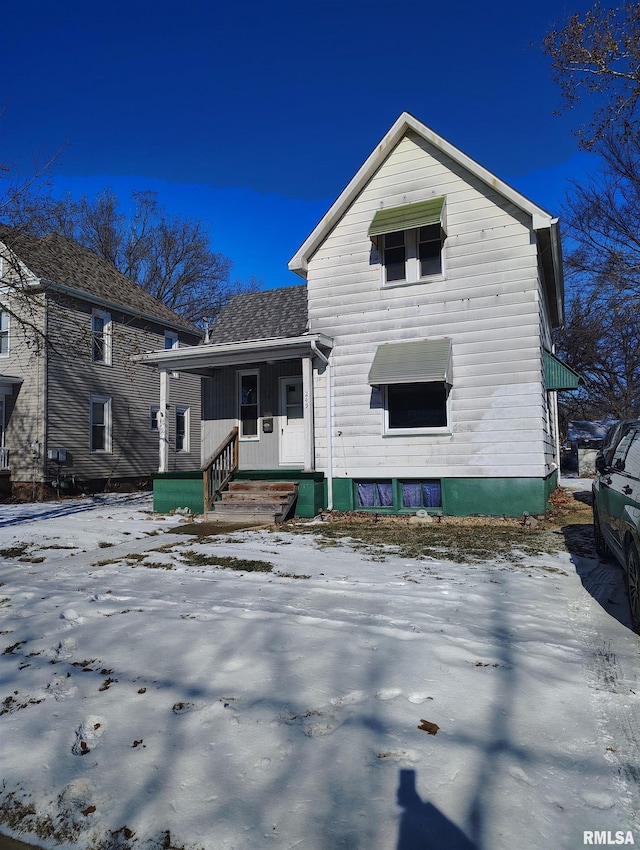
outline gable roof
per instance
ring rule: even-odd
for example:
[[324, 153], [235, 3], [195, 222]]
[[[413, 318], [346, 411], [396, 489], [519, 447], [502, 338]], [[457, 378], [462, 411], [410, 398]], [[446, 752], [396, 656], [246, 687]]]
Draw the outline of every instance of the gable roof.
[[289, 269], [306, 279], [310, 259], [392, 151], [409, 132], [413, 132], [444, 154], [526, 213], [531, 216], [533, 229], [537, 232], [544, 272], [544, 281], [552, 322], [556, 326], [562, 323], [563, 317], [564, 286], [558, 220], [422, 123], [408, 112], [403, 112], [361, 167], [288, 264]]
[[234, 296], [222, 310], [209, 332], [209, 343], [216, 344], [239, 342], [251, 340], [299, 337], [306, 332], [308, 323], [307, 312], [307, 286], [303, 284]]
[[184, 330], [196, 336], [200, 336], [198, 329], [188, 321], [180, 316], [93, 251], [59, 234], [52, 232], [41, 238], [34, 237], [0, 223], [0, 239], [30, 271], [45, 285], [68, 292], [78, 297], [86, 297], [97, 303], [155, 320], [162, 324]]

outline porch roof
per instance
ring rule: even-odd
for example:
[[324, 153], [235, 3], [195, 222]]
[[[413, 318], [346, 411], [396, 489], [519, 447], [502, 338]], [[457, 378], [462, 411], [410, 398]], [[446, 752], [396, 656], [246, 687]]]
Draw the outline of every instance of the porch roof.
[[244, 365], [258, 362], [283, 360], [313, 356], [319, 348], [326, 353], [333, 348], [333, 340], [323, 334], [306, 334], [294, 337], [246, 340], [238, 342], [206, 344], [184, 348], [151, 352], [134, 358], [144, 364], [156, 366], [161, 369], [209, 376], [213, 369], [226, 366]]

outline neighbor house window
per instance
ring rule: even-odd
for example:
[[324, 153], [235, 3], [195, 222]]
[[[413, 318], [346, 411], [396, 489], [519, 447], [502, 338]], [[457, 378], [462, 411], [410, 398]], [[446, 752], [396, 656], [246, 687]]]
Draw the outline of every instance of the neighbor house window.
[[4, 310], [0, 309], [0, 356], [8, 356], [10, 351], [9, 327], [10, 323], [10, 318], [8, 313]]
[[443, 274], [443, 251], [446, 237], [445, 214], [445, 197], [438, 197], [426, 201], [378, 210], [369, 228], [369, 236], [377, 246], [381, 267], [383, 285], [414, 283]]
[[92, 350], [92, 361], [96, 363], [101, 363], [107, 365], [111, 365], [111, 341], [112, 331], [110, 314], [105, 312], [95, 310], [92, 316], [92, 336], [91, 340]]
[[164, 349], [167, 350], [178, 348], [178, 333], [170, 331], [165, 331], [164, 336]]
[[93, 453], [104, 452], [111, 452], [111, 398], [104, 396], [97, 396], [91, 396], [90, 403], [90, 450]]
[[401, 430], [440, 428], [448, 427], [447, 407], [448, 387], [444, 382], [427, 383], [391, 384], [386, 387], [386, 410], [387, 420], [386, 425], [388, 431]]
[[151, 431], [159, 431], [158, 416], [160, 409], [159, 405], [151, 405], [149, 409], [149, 427]]
[[257, 372], [243, 372], [239, 374], [239, 407], [240, 437], [247, 439], [258, 439], [259, 399], [259, 381]]
[[190, 451], [189, 438], [189, 432], [190, 414], [189, 407], [177, 405], [176, 410], [175, 434], [176, 438], [175, 448], [178, 453], [182, 452], [186, 453]]

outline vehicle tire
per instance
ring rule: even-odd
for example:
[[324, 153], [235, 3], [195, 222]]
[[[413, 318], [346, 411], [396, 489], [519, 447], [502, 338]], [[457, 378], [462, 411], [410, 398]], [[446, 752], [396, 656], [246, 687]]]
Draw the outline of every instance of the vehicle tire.
[[633, 631], [640, 634], [640, 557], [637, 549], [634, 543], [630, 543], [626, 555], [626, 580]]
[[594, 505], [593, 514], [593, 529], [595, 544], [596, 553], [603, 559], [610, 559], [611, 553], [603, 534], [597, 509]]

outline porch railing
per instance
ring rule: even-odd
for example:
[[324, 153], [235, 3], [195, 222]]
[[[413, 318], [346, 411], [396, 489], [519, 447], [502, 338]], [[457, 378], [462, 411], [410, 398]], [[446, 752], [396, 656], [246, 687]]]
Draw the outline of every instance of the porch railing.
[[238, 428], [234, 427], [212, 455], [208, 458], [202, 466], [204, 489], [205, 511], [210, 509], [215, 499], [232, 477], [238, 466]]
[[9, 448], [0, 447], [0, 470], [9, 470]]

